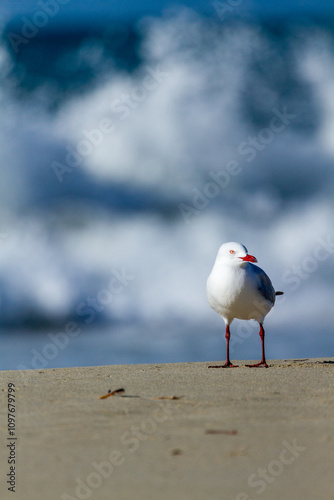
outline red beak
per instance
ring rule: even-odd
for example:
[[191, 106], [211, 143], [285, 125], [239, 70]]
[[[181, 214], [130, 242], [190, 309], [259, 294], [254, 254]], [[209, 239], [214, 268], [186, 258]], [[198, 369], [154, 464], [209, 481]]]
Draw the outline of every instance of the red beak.
[[255, 262], [256, 264], [257, 260], [254, 256], [248, 254], [244, 257], [240, 257], [240, 259], [242, 259], [244, 261]]

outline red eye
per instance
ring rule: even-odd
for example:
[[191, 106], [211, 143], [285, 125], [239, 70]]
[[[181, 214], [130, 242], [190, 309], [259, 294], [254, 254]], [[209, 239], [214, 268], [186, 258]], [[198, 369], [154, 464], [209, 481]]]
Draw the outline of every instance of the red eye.
[[228, 251], [231, 253], [229, 254], [235, 254], [235, 251], [233, 250]]

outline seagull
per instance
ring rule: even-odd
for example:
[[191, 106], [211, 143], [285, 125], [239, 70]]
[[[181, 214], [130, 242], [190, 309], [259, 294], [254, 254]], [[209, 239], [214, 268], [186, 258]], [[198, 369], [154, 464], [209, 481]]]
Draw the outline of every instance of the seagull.
[[206, 290], [208, 302], [212, 309], [218, 313], [224, 320], [226, 328], [226, 364], [217, 366], [209, 366], [209, 368], [225, 368], [238, 366], [231, 363], [229, 355], [230, 326], [235, 318], [244, 320], [255, 319], [261, 327], [259, 332], [262, 348], [262, 358], [260, 362], [255, 364], [245, 366], [252, 367], [268, 367], [266, 362], [264, 341], [265, 333], [263, 326], [264, 319], [274, 305], [276, 295], [281, 295], [285, 292], [275, 291], [270, 279], [262, 269], [254, 264], [258, 260], [253, 256], [248, 254], [248, 250], [244, 245], [234, 242], [224, 244], [220, 247], [212, 270], [208, 278]]

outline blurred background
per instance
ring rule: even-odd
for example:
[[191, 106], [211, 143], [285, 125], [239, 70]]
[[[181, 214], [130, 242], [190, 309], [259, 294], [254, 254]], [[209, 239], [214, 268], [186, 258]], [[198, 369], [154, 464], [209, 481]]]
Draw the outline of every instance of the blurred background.
[[[0, 135], [1, 157], [0, 184], [0, 283], [1, 369], [44, 368], [129, 363], [150, 363], [217, 360], [225, 357], [224, 322], [206, 303], [205, 284], [220, 244], [234, 240], [245, 244], [271, 278], [276, 289], [285, 292], [266, 319], [268, 359], [334, 355], [333, 338], [334, 233], [333, 229], [334, 139], [334, 2], [297, 0], [274, 2], [242, 0], [174, 2], [166, 0], [144, 1], [20, 0], [1, 5], [0, 86]], [[235, 321], [232, 326], [232, 359], [259, 359], [261, 353], [257, 324]]]

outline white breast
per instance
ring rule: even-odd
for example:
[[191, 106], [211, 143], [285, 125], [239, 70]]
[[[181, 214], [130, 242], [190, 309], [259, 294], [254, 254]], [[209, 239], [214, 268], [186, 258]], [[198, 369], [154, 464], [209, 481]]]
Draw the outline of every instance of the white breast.
[[224, 318], [225, 322], [231, 324], [234, 318], [243, 319], [255, 319], [261, 323], [274, 304], [262, 295], [261, 291], [261, 285], [259, 277], [257, 273], [252, 272], [252, 265], [248, 263], [240, 267], [221, 265], [218, 262], [214, 267], [207, 281], [207, 296], [209, 304], [212, 308]]

